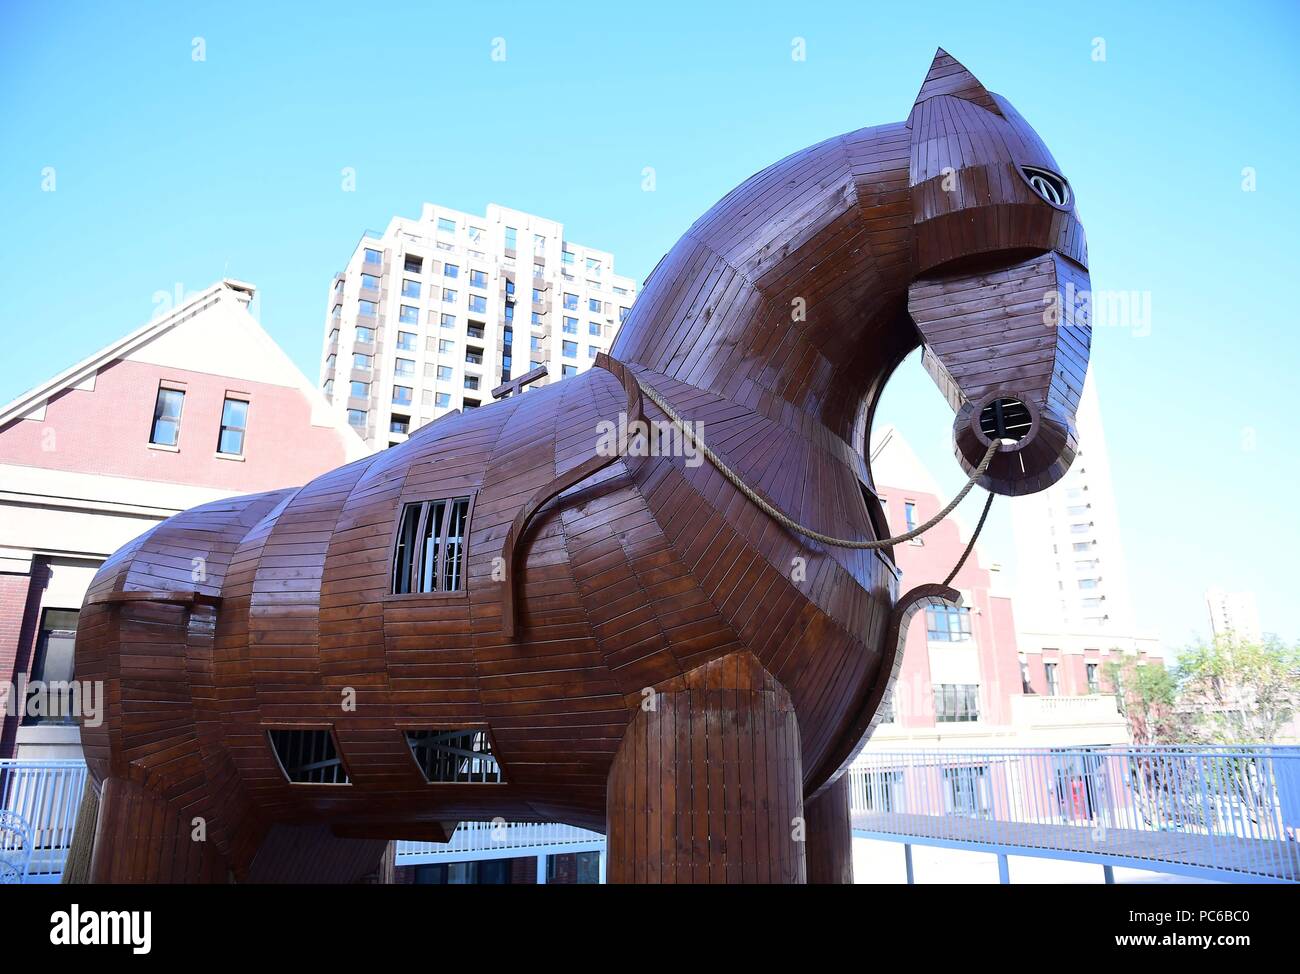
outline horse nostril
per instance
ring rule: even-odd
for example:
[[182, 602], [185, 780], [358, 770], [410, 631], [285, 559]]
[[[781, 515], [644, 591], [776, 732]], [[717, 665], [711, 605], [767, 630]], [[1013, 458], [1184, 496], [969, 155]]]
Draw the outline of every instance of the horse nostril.
[[1008, 397], [994, 399], [984, 407], [980, 415], [980, 429], [988, 439], [1007, 439], [1018, 442], [1028, 435], [1032, 427], [1032, 418], [1029, 408], [1019, 399]]

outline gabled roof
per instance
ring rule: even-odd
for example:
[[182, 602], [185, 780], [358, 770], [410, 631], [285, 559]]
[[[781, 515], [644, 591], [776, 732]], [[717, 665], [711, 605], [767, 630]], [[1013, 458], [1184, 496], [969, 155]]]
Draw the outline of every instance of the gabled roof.
[[255, 293], [254, 285], [227, 279], [209, 287], [175, 309], [154, 319], [34, 388], [25, 392], [0, 410], [0, 427], [38, 409], [58, 394], [82, 383], [107, 364], [126, 356], [182, 322], [205, 310], [228, 295], [250, 301]]
[[159, 316], [15, 399], [0, 411], [0, 428], [23, 417], [37, 418], [46, 403], [68, 389], [83, 387], [103, 368], [116, 361], [129, 358], [138, 353], [148, 357], [151, 351], [141, 351], [157, 341], [156, 349], [166, 346], [170, 338], [159, 341], [192, 319], [209, 312], [225, 313], [224, 324], [234, 329], [260, 364], [275, 371], [274, 384], [295, 387], [310, 403], [313, 425], [333, 427], [343, 439], [346, 458], [353, 460], [370, 452], [359, 435], [332, 410], [319, 389], [308, 380], [248, 310], [257, 289], [251, 284], [231, 279], [224, 279], [191, 297], [170, 312]]

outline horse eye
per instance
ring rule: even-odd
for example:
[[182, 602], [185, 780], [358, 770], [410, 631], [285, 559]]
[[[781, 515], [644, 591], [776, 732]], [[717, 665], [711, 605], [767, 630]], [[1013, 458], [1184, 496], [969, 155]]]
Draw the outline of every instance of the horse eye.
[[1027, 166], [1021, 166], [1022, 170], [1031, 187], [1045, 200], [1057, 206], [1068, 206], [1070, 199], [1070, 192], [1069, 185], [1063, 177], [1048, 170]]

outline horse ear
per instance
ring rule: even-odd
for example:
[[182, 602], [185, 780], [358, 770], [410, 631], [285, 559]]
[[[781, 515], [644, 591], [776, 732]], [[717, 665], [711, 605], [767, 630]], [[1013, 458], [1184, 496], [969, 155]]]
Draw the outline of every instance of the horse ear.
[[963, 65], [942, 49], [938, 48], [927, 75], [915, 100], [914, 107], [927, 99], [942, 95], [964, 99], [1000, 116], [1002, 112], [993, 96]]

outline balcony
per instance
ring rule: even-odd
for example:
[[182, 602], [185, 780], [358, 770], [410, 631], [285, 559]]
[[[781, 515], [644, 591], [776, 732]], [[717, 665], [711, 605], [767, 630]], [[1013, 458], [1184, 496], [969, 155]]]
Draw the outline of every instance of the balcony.
[[1077, 731], [1086, 728], [1095, 734], [1094, 743], [1128, 743], [1128, 733], [1125, 719], [1119, 714], [1114, 696], [1107, 694], [1072, 696], [1028, 695], [1015, 695], [1010, 698], [1012, 723], [1020, 734], [1036, 735], [1047, 739], [1034, 742], [1046, 745], [1070, 743], [1050, 739], [1055, 732], [1072, 734], [1071, 741], [1078, 741]]

